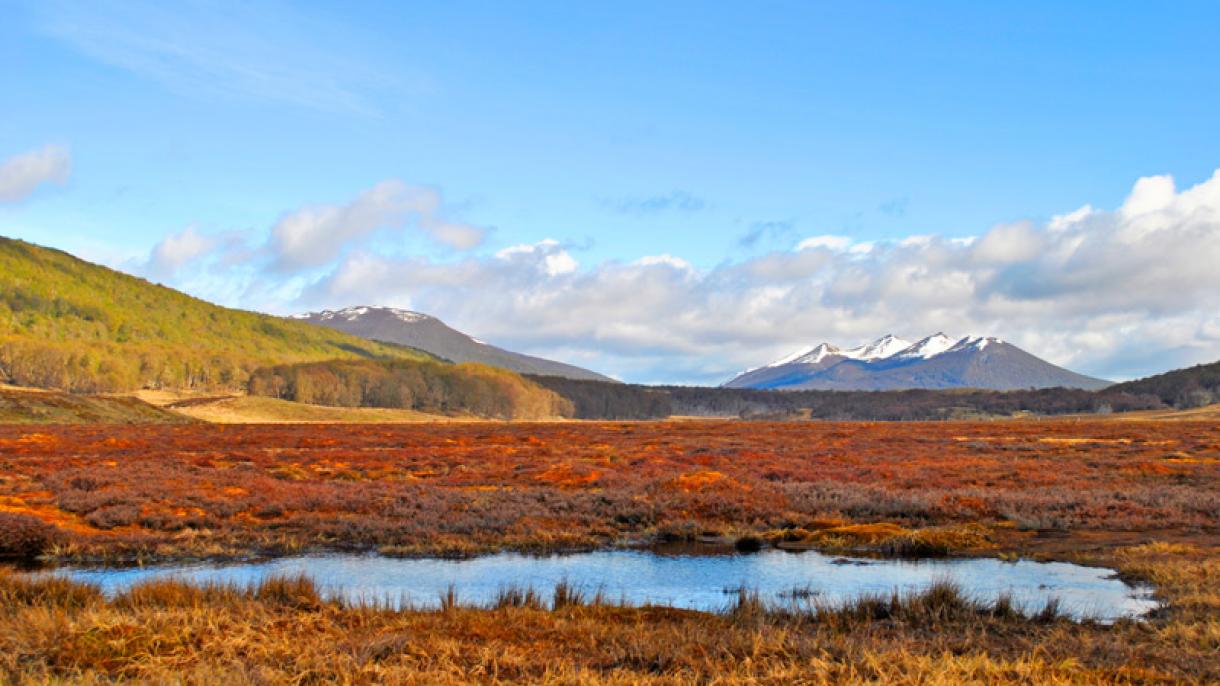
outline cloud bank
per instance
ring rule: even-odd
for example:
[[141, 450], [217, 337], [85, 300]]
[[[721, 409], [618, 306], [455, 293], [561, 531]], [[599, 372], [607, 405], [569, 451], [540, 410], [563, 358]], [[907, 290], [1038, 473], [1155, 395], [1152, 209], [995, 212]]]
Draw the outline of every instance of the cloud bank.
[[155, 245], [144, 262], [133, 268], [150, 276], [173, 281], [185, 271], [197, 271], [203, 266], [226, 281], [236, 278], [258, 281], [257, 287], [266, 287], [268, 282], [298, 279], [314, 271], [332, 266], [350, 252], [375, 240], [401, 243], [410, 234], [419, 234], [450, 251], [467, 251], [481, 244], [489, 233], [486, 229], [454, 220], [445, 213], [442, 195], [434, 188], [409, 184], [397, 179], [389, 179], [378, 183], [343, 204], [312, 204], [284, 213], [268, 230], [265, 238], [234, 232], [208, 234], [191, 225], [177, 233], [168, 235]]
[[16, 155], [0, 163], [0, 202], [8, 203], [19, 202], [33, 194], [38, 187], [49, 183], [63, 184], [67, 181], [71, 171], [70, 155], [66, 147], [58, 145], [47, 145], [39, 149]]
[[[1004, 224], [967, 239], [928, 235], [865, 243], [834, 235], [805, 236], [790, 248], [700, 269], [669, 253], [582, 266], [575, 248], [550, 240], [483, 255], [441, 259], [376, 251], [364, 240], [386, 205], [376, 187], [345, 208], [292, 212], [272, 229], [271, 245], [285, 264], [321, 266], [284, 309], [378, 303], [410, 307], [437, 315], [480, 338], [525, 351], [551, 355], [637, 381], [716, 383], [744, 367], [761, 364], [799, 347], [826, 340], [851, 345], [889, 332], [913, 338], [936, 331], [998, 335], [1050, 360], [1086, 372], [1120, 379], [1220, 357], [1220, 172], [1196, 186], [1179, 191], [1170, 176], [1140, 178], [1121, 207], [1106, 211], [1087, 206], [1045, 221]], [[295, 231], [295, 242], [279, 234]]]
[[360, 194], [346, 205], [318, 205], [302, 208], [284, 215], [272, 228], [269, 247], [275, 257], [273, 266], [280, 271], [293, 271], [323, 265], [337, 257], [347, 245], [363, 240], [379, 229], [404, 230], [413, 219], [418, 228], [438, 242], [455, 249], [465, 250], [478, 246], [485, 238], [485, 230], [448, 220], [440, 215], [441, 197], [434, 189], [410, 185], [397, 180], [386, 180]]

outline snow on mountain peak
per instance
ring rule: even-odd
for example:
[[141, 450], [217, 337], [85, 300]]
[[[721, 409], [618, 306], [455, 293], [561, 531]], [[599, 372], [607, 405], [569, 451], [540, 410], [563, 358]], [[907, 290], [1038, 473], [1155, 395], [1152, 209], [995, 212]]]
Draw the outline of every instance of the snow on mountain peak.
[[816, 346], [804, 348], [798, 351], [767, 365], [767, 367], [777, 367], [789, 364], [816, 364], [830, 355], [841, 354], [841, 351], [836, 347], [827, 343], [822, 343]]
[[[888, 360], [901, 364], [911, 363], [915, 364], [949, 352], [968, 351], [981, 351], [993, 344], [997, 345], [1005, 343], [1000, 338], [981, 336], [968, 336], [957, 339], [951, 338], [941, 331], [912, 343], [890, 333], [872, 342], [843, 350], [829, 343], [822, 343], [816, 346], [806, 347], [762, 367], [756, 367], [740, 372], [739, 377], [762, 370], [779, 368], [791, 365], [818, 365], [834, 367], [835, 363], [850, 360], [863, 363], [868, 366]], [[877, 365], [887, 368], [891, 365]], [[829, 358], [830, 362], [822, 365]]]
[[927, 359], [945, 352], [954, 346], [956, 341], [947, 336], [942, 332], [938, 332], [919, 341], [894, 355], [895, 359], [905, 359], [920, 358]]
[[426, 320], [432, 318], [428, 315], [408, 310], [395, 309], [391, 308], [388, 310], [396, 317], [403, 322], [412, 323]]
[[957, 350], [962, 349], [973, 348], [977, 350], [984, 350], [989, 344], [1000, 344], [1004, 342], [1000, 339], [995, 337], [973, 336], [968, 336], [963, 338], [954, 345], [952, 349]]
[[874, 360], [887, 358], [909, 347], [911, 343], [903, 339], [888, 334], [871, 343], [862, 345], [840, 352], [843, 356], [859, 360]]
[[316, 313], [310, 312], [291, 315], [291, 318], [300, 319], [309, 319], [316, 316], [323, 321], [329, 321], [338, 318], [348, 321], [354, 321], [374, 311], [386, 312], [407, 323], [412, 323], [430, 319], [429, 315], [407, 310], [385, 307], [354, 306], [336, 310], [325, 310]]
[[[864, 361], [883, 359], [909, 347], [910, 342], [888, 334], [875, 341], [848, 349], [842, 349], [825, 342], [816, 346], [806, 347], [766, 365], [761, 368], [774, 368], [792, 364], [817, 364], [832, 356]], [[752, 368], [742, 373], [755, 371], [760, 368]]]
[[[791, 364], [816, 364], [829, 357], [834, 356], [867, 362], [888, 359], [927, 359], [949, 351], [970, 348], [981, 350], [992, 344], [1002, 344], [1002, 340], [996, 337], [968, 336], [955, 340], [941, 331], [913, 343], [889, 334], [872, 342], [847, 349], [841, 349], [829, 343], [822, 343], [816, 346], [803, 348], [761, 368], [775, 368]], [[742, 373], [754, 371], [760, 368], [754, 368]]]

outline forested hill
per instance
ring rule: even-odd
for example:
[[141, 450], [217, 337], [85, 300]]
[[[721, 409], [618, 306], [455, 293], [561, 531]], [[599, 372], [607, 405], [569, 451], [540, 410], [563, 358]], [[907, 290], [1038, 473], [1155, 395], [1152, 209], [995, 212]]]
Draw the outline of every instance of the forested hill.
[[1116, 385], [1110, 388], [1115, 392], [1137, 395], [1149, 395], [1158, 397], [1164, 404], [1178, 408], [1192, 408], [1220, 402], [1220, 361], [1177, 370]]
[[252, 370], [265, 365], [337, 359], [431, 359], [426, 354], [410, 348], [374, 342], [303, 322], [217, 306], [165, 287], [78, 259], [63, 252], [0, 236], [0, 380], [19, 385], [84, 392], [124, 391], [145, 387], [189, 388], [194, 387], [238, 388], [244, 386]]

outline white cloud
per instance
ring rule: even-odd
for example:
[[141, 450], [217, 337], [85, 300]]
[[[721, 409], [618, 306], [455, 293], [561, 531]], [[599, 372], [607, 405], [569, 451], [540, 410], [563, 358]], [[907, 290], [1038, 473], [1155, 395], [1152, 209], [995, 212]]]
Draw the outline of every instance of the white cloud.
[[576, 270], [574, 261], [557, 270], [550, 261], [568, 252], [553, 241], [511, 247], [490, 258], [471, 258], [452, 263], [362, 255], [348, 259], [306, 293], [306, 299], [332, 305], [401, 298], [487, 340], [537, 353], [567, 352], [615, 374], [639, 380], [719, 381], [738, 368], [755, 365], [801, 346], [826, 340], [854, 344], [890, 331], [914, 337], [942, 329], [998, 335], [1049, 359], [1094, 373], [1125, 377], [1220, 356], [1220, 181], [1220, 174], [1192, 188], [1167, 194], [1172, 182], [1139, 180], [1123, 208], [1107, 212], [1087, 207], [1040, 224], [1023, 222], [998, 226], [977, 237], [953, 238], [930, 236], [860, 245], [840, 236], [817, 236], [802, 242], [795, 251], [772, 253], [698, 272], [674, 255], [648, 256], [629, 263], [607, 262]]
[[39, 186], [49, 183], [63, 184], [67, 181], [71, 170], [71, 161], [69, 152], [66, 147], [59, 145], [45, 145], [47, 146], [11, 157], [0, 164], [0, 202], [18, 202], [30, 196]]
[[294, 271], [324, 265], [338, 258], [349, 245], [356, 243], [383, 229], [401, 232], [411, 224], [440, 243], [456, 249], [470, 249], [481, 243], [487, 233], [483, 229], [452, 221], [441, 216], [441, 197], [435, 189], [407, 184], [398, 180], [386, 180], [361, 193], [346, 205], [321, 204], [300, 208], [281, 217], [272, 228], [268, 246], [273, 256], [273, 268], [282, 271]]
[[693, 265], [686, 260], [666, 253], [658, 255], [645, 256], [636, 260], [634, 264], [643, 266], [666, 265], [674, 269], [682, 271], [694, 271]]
[[[527, 352], [580, 361], [601, 371], [636, 381], [718, 382], [735, 372], [823, 340], [853, 345], [890, 332], [913, 339], [940, 330], [1000, 336], [1054, 362], [1116, 379], [1220, 358], [1220, 176], [1190, 188], [1172, 192], [1172, 180], [1138, 181], [1126, 203], [1111, 212], [1086, 206], [1043, 223], [1021, 222], [999, 225], [972, 238], [929, 235], [859, 244], [839, 236], [816, 236], [794, 250], [772, 252], [700, 270], [673, 253], [653, 254], [630, 260], [580, 264], [571, 247], [551, 239], [508, 247], [491, 254], [464, 253], [440, 259], [372, 249], [366, 239], [380, 227], [399, 222], [406, 209], [435, 218], [440, 199], [396, 182], [378, 185], [346, 205], [308, 208], [289, 214], [276, 227], [273, 254], [299, 270], [286, 276], [264, 271], [249, 277], [249, 260], [234, 259], [233, 273], [262, 281], [257, 289], [291, 294], [278, 305], [282, 311], [361, 304], [392, 304], [427, 311], [486, 341]], [[192, 259], [209, 241], [188, 231], [166, 240], [156, 253], [166, 265]], [[231, 250], [215, 245], [209, 255]]]
[[1122, 213], [1128, 217], [1132, 217], [1165, 209], [1173, 202], [1176, 196], [1174, 180], [1169, 175], [1146, 177], [1139, 179], [1121, 209]]
[[796, 250], [819, 249], [825, 249], [835, 251], [840, 251], [845, 250], [852, 246], [853, 241], [850, 237], [838, 235], [820, 235], [804, 239], [798, 243]]
[[539, 271], [551, 277], [572, 273], [579, 268], [579, 264], [571, 254], [556, 241], [548, 238], [534, 244], [521, 244], [502, 249], [496, 253], [496, 258], [510, 264], [515, 264]]
[[1024, 262], [1037, 256], [1043, 246], [1043, 232], [1027, 222], [1003, 225], [995, 227], [982, 236], [973, 246], [974, 257], [982, 263], [997, 264], [1008, 264]]
[[218, 238], [200, 234], [194, 226], [189, 226], [181, 232], [167, 236], [152, 249], [148, 262], [148, 270], [155, 275], [166, 275], [171, 274], [184, 264], [201, 257], [214, 249], [218, 243]]

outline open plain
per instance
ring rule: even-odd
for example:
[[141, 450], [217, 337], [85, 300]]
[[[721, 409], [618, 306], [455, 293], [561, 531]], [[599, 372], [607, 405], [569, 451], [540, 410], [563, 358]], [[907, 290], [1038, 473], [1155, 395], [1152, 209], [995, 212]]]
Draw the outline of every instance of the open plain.
[[391, 555], [470, 555], [505, 548], [554, 551], [669, 542], [770, 545], [881, 555], [997, 555], [1064, 559], [1116, 568], [1127, 579], [1154, 584], [1163, 607], [1144, 620], [1105, 625], [1048, 615], [1029, 618], [969, 599], [969, 589], [936, 588], [913, 598], [863, 598], [848, 607], [793, 610], [761, 605], [744, 594], [721, 614], [629, 607], [577, 595], [507, 592], [491, 607], [447, 606], [438, 611], [351, 607], [321, 598], [307, 580], [279, 580], [248, 588], [200, 588], [155, 581], [108, 599], [81, 584], [2, 573], [0, 586], [0, 674], [6, 682], [360, 683], [741, 684], [838, 683], [1213, 683], [1220, 675], [1220, 610], [1217, 511], [1220, 488], [1220, 427], [1210, 423], [1082, 421], [866, 424], [689, 422], [548, 424], [8, 426], [0, 428], [0, 503], [7, 546], [34, 546], [48, 559], [113, 561], [278, 555], [318, 549], [375, 549]]

